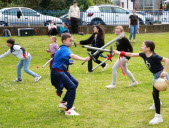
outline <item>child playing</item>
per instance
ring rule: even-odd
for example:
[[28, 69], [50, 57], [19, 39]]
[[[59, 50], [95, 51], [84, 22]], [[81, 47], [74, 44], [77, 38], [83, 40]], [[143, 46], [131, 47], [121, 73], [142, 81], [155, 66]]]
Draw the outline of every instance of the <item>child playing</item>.
[[24, 67], [24, 71], [30, 75], [31, 75], [35, 78], [35, 82], [38, 82], [41, 77], [42, 76], [38, 75], [32, 71], [30, 70], [29, 69], [29, 65], [31, 60], [31, 56], [27, 51], [26, 53], [25, 49], [20, 46], [21, 45], [15, 44], [15, 40], [11, 38], [6, 41], [7, 42], [7, 46], [11, 48], [6, 52], [4, 54], [0, 55], [0, 59], [10, 54], [14, 55], [15, 56], [19, 59], [20, 59], [20, 60], [17, 66], [17, 79], [13, 82], [18, 82], [22, 81], [22, 76], [21, 71], [22, 67]]
[[61, 23], [63, 24], [59, 27], [59, 32], [61, 37], [62, 32], [63, 33], [70, 33], [68, 28], [64, 22]]
[[[167, 81], [169, 78], [169, 76], [167, 72], [167, 68], [169, 64], [169, 59], [162, 57], [158, 55], [154, 52], [155, 46], [154, 42], [147, 40], [148, 41], [144, 41], [141, 48], [142, 49], [142, 53], [132, 53], [121, 51], [123, 52], [115, 51], [114, 52], [115, 54], [119, 54], [121, 58], [122, 57], [126, 56], [131, 57], [142, 57], [145, 63], [147, 68], [153, 73], [154, 79], [153, 81], [159, 78], [160, 77], [166, 77]], [[156, 112], [155, 115], [155, 117], [148, 123], [153, 124], [157, 124], [164, 121], [163, 120], [162, 115], [160, 113], [160, 105], [159, 92], [153, 85], [153, 91], [152, 93], [155, 105]], [[161, 63], [161, 62], [164, 62], [164, 68]], [[154, 85], [154, 82], [153, 83]]]
[[61, 36], [62, 43], [63, 43], [56, 52], [56, 53], [54, 56], [54, 60], [52, 65], [51, 74], [51, 81], [52, 85], [56, 88], [56, 92], [58, 96], [61, 96], [63, 88], [65, 88], [67, 91], [63, 99], [58, 106], [58, 107], [66, 109], [65, 110], [65, 115], [71, 116], [78, 115], [80, 115], [74, 110], [73, 106], [76, 94], [76, 89], [78, 85], [78, 81], [72, 76], [71, 76], [69, 72], [67, 72], [67, 68], [70, 62], [69, 61], [70, 57], [71, 58], [76, 60], [89, 61], [90, 57], [83, 58], [79, 56], [74, 54], [70, 51], [69, 47], [71, 47], [73, 43], [73, 37], [68, 33], [63, 33]]
[[[49, 49], [45, 50], [50, 53], [51, 53], [51, 57], [53, 58], [55, 53], [58, 48], [57, 40], [56, 36], [51, 36], [50, 39], [51, 44], [49, 45]], [[53, 62], [53, 61], [52, 59], [50, 62], [50, 70]]]
[[[117, 69], [121, 67], [121, 64], [124, 68], [124, 71], [131, 80], [133, 82], [128, 86], [135, 86], [137, 83], [138, 85], [138, 83], [131, 72], [128, 69], [128, 68], [127, 64], [130, 58], [131, 57], [122, 57], [124, 58], [117, 59], [117, 60], [114, 64], [112, 68], [112, 82], [111, 84], [106, 86], [106, 88], [111, 89], [116, 88], [117, 71]], [[117, 49], [115, 50], [129, 52], [133, 52], [133, 48], [128, 39], [125, 36], [123, 37], [122, 38], [117, 40], [116, 43]], [[115, 33], [117, 36], [120, 35], [123, 31], [124, 33], [124, 30], [122, 26], [118, 26], [116, 27], [115, 28]]]

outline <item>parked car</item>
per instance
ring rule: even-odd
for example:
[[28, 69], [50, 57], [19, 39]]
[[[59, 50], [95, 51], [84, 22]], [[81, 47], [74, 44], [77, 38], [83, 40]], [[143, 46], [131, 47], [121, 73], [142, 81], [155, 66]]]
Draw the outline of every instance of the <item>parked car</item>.
[[[106, 4], [102, 5], [99, 5], [91, 6], [84, 12], [83, 17], [83, 21], [87, 22], [87, 24], [91, 24], [92, 25], [96, 24], [109, 25], [128, 25], [129, 19], [130, 14], [131, 16], [131, 12], [125, 9], [118, 6], [117, 6]], [[144, 15], [140, 14], [138, 14], [140, 24], [147, 24], [146, 19], [146, 17]]]
[[[59, 17], [67, 26], [70, 26], [71, 24], [69, 19], [68, 18], [68, 14], [65, 14]], [[87, 23], [82, 20], [83, 18], [83, 13], [81, 11], [80, 16], [79, 25], [82, 26], [82, 25], [86, 25]]]
[[33, 25], [41, 25], [45, 26], [48, 25], [50, 20], [53, 20], [54, 21], [56, 25], [61, 25], [62, 21], [62, 20], [56, 17], [45, 15], [43, 15], [34, 10], [30, 9], [31, 8], [21, 7], [13, 7], [9, 8], [4, 8], [0, 10], [0, 25], [3, 26], [13, 26], [20, 25], [18, 26]]
[[146, 20], [146, 24], [148, 24], [153, 25], [154, 21], [154, 18], [152, 14], [151, 15], [151, 11], [136, 11], [137, 15], [138, 14], [144, 15]]

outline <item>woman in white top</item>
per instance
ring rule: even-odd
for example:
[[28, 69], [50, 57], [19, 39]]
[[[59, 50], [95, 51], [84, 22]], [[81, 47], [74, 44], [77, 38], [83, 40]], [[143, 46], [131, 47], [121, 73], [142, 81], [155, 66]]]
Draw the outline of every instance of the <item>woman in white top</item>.
[[52, 36], [50, 35], [56, 35], [58, 33], [57, 30], [57, 26], [55, 25], [53, 20], [51, 20], [49, 25], [48, 26], [48, 35]]

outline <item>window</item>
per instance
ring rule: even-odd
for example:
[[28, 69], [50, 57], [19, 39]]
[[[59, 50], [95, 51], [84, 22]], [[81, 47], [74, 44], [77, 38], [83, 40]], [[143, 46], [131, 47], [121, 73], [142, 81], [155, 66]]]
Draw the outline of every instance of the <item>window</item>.
[[113, 12], [111, 7], [107, 6], [105, 7], [99, 7], [100, 11], [103, 12], [108, 13], [112, 13]]
[[120, 13], [127, 14], [127, 11], [117, 7], [114, 7], [114, 9], [116, 13]]
[[6, 15], [10, 15], [17, 16], [17, 12], [21, 11], [17, 8], [13, 8], [15, 9], [9, 9], [4, 11], [3, 14]]
[[37, 12], [34, 11], [29, 9], [23, 8], [21, 8], [22, 12], [24, 16], [37, 16]]

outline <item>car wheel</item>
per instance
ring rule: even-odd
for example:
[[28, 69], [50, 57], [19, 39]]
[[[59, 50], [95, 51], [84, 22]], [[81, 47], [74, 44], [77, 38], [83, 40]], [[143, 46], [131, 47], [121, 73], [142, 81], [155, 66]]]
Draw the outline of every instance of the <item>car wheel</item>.
[[102, 19], [96, 18], [97, 19], [93, 19], [90, 24], [93, 25], [102, 24], [100, 25], [105, 25], [104, 21]]
[[4, 22], [5, 21], [0, 21], [0, 26], [8, 26], [8, 23]]

